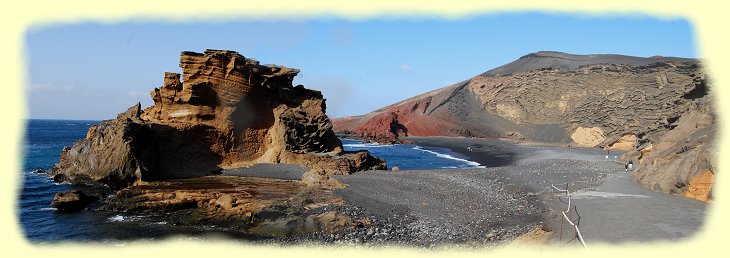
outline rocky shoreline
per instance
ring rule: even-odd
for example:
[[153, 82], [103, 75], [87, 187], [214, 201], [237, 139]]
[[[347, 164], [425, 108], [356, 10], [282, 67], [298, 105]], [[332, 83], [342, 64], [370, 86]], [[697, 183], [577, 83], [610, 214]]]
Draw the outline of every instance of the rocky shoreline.
[[[509, 244], [522, 236], [532, 235], [537, 230], [545, 236], [536, 244], [558, 246], [556, 234], [559, 228], [558, 211], [564, 208], [550, 188], [551, 184], [566, 186], [574, 192], [593, 191], [601, 187], [604, 178], [625, 173], [622, 165], [614, 160], [605, 160], [605, 152], [597, 149], [515, 145], [508, 143], [496, 150], [486, 146], [492, 139], [426, 137], [413, 140], [425, 145], [445, 147], [472, 147], [472, 155], [479, 155], [492, 151], [486, 157], [502, 150], [504, 155], [511, 155], [512, 159], [504, 165], [484, 168], [390, 171], [367, 171], [331, 177], [343, 185], [336, 187], [313, 186], [293, 177], [305, 174], [301, 167], [282, 164], [265, 164], [233, 170], [224, 170], [222, 174], [192, 179], [168, 180], [135, 186], [117, 193], [111, 202], [108, 198], [105, 205], [97, 206], [99, 212], [110, 212], [129, 216], [158, 214], [166, 209], [164, 219], [168, 224], [181, 227], [214, 227], [211, 233], [224, 232], [233, 239], [259, 244], [271, 244], [277, 246], [303, 245], [400, 246], [433, 249], [452, 247], [495, 247]], [[197, 204], [187, 206], [173, 201], [191, 197]], [[170, 191], [179, 193], [173, 198], [169, 196]], [[475, 148], [476, 144], [483, 144], [482, 148]], [[596, 236], [600, 232], [587, 232]]]
[[[208, 226], [259, 238], [254, 240], [248, 237], [242, 240], [283, 245], [299, 244], [388, 246], [397, 245], [431, 248], [450, 246], [479, 247], [504, 245], [539, 226], [551, 231], [550, 218], [552, 210], [549, 205], [550, 193], [547, 187], [537, 188], [529, 186], [522, 179], [510, 176], [514, 173], [525, 174], [543, 170], [547, 163], [539, 162], [527, 165], [493, 168], [361, 172], [337, 177], [347, 188], [332, 190], [305, 187], [301, 181], [257, 178], [232, 178], [228, 176], [213, 176], [191, 180], [176, 180], [198, 185], [198, 189], [186, 183], [171, 187], [172, 181], [123, 190], [97, 208], [96, 212], [111, 212], [128, 216], [164, 214], [167, 224], [183, 227]], [[231, 182], [240, 180], [250, 188], [253, 182], [264, 184], [274, 182], [268, 192], [254, 191], [259, 195], [249, 199], [241, 198], [244, 192], [230, 186]], [[576, 164], [568, 161], [556, 163], [574, 165], [577, 170], [592, 171], [583, 177], [598, 181], [607, 173], [602, 166], [591, 166], [587, 163]], [[544, 182], [551, 181], [570, 171], [557, 171], [543, 174]]]

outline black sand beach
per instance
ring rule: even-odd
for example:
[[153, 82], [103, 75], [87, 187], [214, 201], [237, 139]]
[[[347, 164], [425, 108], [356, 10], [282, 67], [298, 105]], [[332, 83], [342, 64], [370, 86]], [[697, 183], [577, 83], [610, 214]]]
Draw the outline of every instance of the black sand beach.
[[[552, 196], [551, 184], [568, 186], [573, 190], [594, 188], [608, 175], [621, 171], [623, 167], [615, 162], [605, 160], [605, 153], [601, 150], [521, 146], [496, 140], [438, 137], [410, 137], [415, 144], [448, 148], [488, 167], [482, 168], [394, 171], [376, 171], [360, 172], [336, 178], [350, 186], [335, 193], [376, 220], [389, 225], [400, 225], [395, 232], [378, 236], [353, 234], [354, 238], [362, 237], [364, 242], [378, 242], [385, 241], [423, 246], [454, 245], [498, 245], [506, 243], [540, 225], [555, 228], [550, 223], [556, 215], [552, 206], [557, 199]], [[467, 147], [472, 147], [472, 151], [467, 151]]]
[[550, 221], [543, 221], [553, 229], [558, 229], [556, 215], [556, 211], [564, 209], [565, 205], [557, 201], [557, 193], [551, 193], [550, 185], [554, 184], [564, 188], [565, 184], [574, 194], [574, 204], [580, 207], [583, 234], [587, 241], [597, 243], [623, 243], [635, 241], [680, 240], [694, 235], [703, 227], [707, 204], [696, 200], [650, 191], [633, 182], [631, 172], [625, 172], [622, 165], [615, 159], [623, 153], [612, 151], [607, 161], [605, 151], [594, 148], [567, 148], [552, 146], [541, 146], [519, 145], [497, 140], [472, 138], [450, 137], [408, 137], [412, 141], [418, 145], [448, 148], [488, 167], [498, 164], [502, 167], [481, 169], [503, 176], [509, 184], [513, 183], [541, 197], [545, 219], [549, 217]]
[[[554, 145], [536, 145], [516, 144], [504, 141], [494, 139], [455, 137], [406, 137], [406, 139], [417, 145], [447, 148], [487, 167], [493, 167], [514, 165], [539, 160], [547, 160], [551, 159], [562, 160], [566, 160], [605, 161], [606, 152], [596, 148], [581, 148], [573, 147], [567, 148]], [[623, 153], [618, 151], [612, 151], [610, 155], [609, 161], [614, 161]], [[467, 150], [470, 146], [471, 151]]]

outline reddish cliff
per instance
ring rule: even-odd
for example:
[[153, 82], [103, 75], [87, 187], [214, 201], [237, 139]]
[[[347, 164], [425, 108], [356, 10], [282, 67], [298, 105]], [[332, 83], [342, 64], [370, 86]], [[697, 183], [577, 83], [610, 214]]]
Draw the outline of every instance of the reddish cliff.
[[[457, 94], [463, 88], [463, 84], [455, 85], [423, 94], [361, 116], [338, 118], [333, 121], [333, 127], [339, 135], [370, 139], [383, 143], [396, 142], [399, 136], [445, 136], [494, 136], [491, 134], [485, 135], [480, 132], [472, 132], [470, 124], [458, 120], [451, 111], [455, 111], [459, 108], [450, 108], [452, 99], [463, 97]], [[461, 114], [470, 110], [458, 110]]]
[[122, 187], [136, 180], [154, 180], [203, 176], [224, 168], [243, 166], [258, 163], [291, 163], [345, 173], [370, 169], [385, 169], [385, 162], [366, 153], [344, 153], [340, 142], [332, 131], [331, 123], [325, 112], [326, 107], [321, 92], [292, 85], [292, 81], [299, 71], [281, 66], [264, 66], [233, 51], [206, 50], [204, 54], [183, 51], [181, 59], [182, 74], [165, 72], [164, 85], [150, 92], [155, 104], [141, 111], [139, 104], [112, 120], [104, 121], [90, 129], [87, 137], [62, 153], [60, 161], [51, 171], [78, 180], [88, 179]]

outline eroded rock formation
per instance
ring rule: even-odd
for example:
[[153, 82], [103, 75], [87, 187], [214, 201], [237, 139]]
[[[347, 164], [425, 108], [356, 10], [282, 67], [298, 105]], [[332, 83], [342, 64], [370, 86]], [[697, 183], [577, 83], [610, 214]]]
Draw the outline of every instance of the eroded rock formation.
[[328, 234], [337, 234], [349, 227], [362, 226], [363, 222], [354, 220], [346, 215], [332, 211], [319, 214], [306, 211], [333, 204], [341, 204], [345, 202], [327, 189], [307, 186], [304, 182], [287, 180], [229, 176], [207, 176], [198, 178], [175, 179], [138, 184], [118, 191], [113, 198], [99, 207], [100, 210], [160, 216], [172, 224], [193, 225], [214, 225], [261, 236], [287, 237], [316, 232], [324, 232]]
[[[521, 141], [544, 142], [586, 147], [599, 147], [631, 151], [625, 158], [639, 158], [638, 153], [644, 153], [642, 164], [649, 160], [663, 165], [640, 167], [636, 179], [646, 186], [656, 190], [683, 194], [688, 191], [704, 192], [710, 177], [704, 171], [715, 174], [709, 153], [695, 150], [705, 150], [694, 145], [688, 146], [692, 151], [684, 152], [675, 157], [657, 149], [659, 143], [670, 141], [667, 137], [673, 131], [673, 139], [686, 139], [691, 142], [700, 141], [693, 134], [711, 135], [705, 125], [698, 125], [696, 129], [679, 131], [682, 118], [693, 112], [702, 117], [712, 117], [708, 82], [697, 60], [665, 57], [645, 58], [614, 55], [574, 55], [556, 52], [540, 52], [527, 55], [515, 61], [456, 84], [416, 96], [361, 116], [340, 118], [333, 121], [335, 131], [340, 134], [369, 138], [397, 138], [398, 134], [387, 128], [388, 117], [396, 117], [402, 131], [414, 136], [457, 136], [497, 138]], [[653, 145], [656, 150], [651, 155], [646, 151]], [[688, 158], [686, 166], [676, 163]], [[707, 144], [712, 137], [708, 136], [701, 144]], [[712, 119], [704, 119], [707, 124], [714, 124]], [[698, 164], [688, 165], [696, 158]], [[689, 182], [700, 182], [691, 187]], [[664, 172], [668, 169], [683, 171]]]
[[325, 101], [319, 91], [306, 89], [302, 85], [292, 86], [292, 81], [299, 71], [282, 66], [262, 65], [233, 51], [207, 50], [203, 53], [182, 52], [180, 62], [182, 73], [164, 73], [164, 85], [151, 91], [154, 105], [142, 110], [139, 103], [113, 120], [104, 121], [90, 128], [86, 138], [63, 151], [60, 162], [53, 167], [52, 174], [65, 175], [72, 180], [96, 180], [120, 188], [139, 180], [146, 181], [204, 176], [225, 168], [251, 165], [257, 163], [288, 163], [301, 164], [308, 167], [349, 172], [372, 169], [386, 169], [384, 161], [370, 156], [367, 152], [343, 153], [342, 145], [333, 132], [330, 120], [325, 113]]
[[87, 195], [83, 192], [78, 190], [74, 190], [72, 191], [64, 192], [60, 192], [55, 195], [50, 205], [55, 208], [60, 212], [74, 212], [79, 211], [85, 208], [91, 203], [98, 200], [99, 198], [92, 196]]

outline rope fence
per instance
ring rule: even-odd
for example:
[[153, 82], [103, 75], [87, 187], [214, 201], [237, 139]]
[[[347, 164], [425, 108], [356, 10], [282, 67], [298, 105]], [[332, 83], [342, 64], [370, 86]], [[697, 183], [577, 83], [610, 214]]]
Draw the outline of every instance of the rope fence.
[[[566, 201], [558, 195], [558, 200], [563, 203], [567, 205], [566, 209], [560, 211], [564, 220], [561, 220], [560, 227], [560, 242], [562, 243], [563, 230], [564, 224], [567, 221], [574, 230], [572, 238], [563, 245], [564, 246], [576, 240], [585, 248], [587, 247], [579, 229], [580, 221], [581, 217], [577, 210], [577, 207], [571, 203], [571, 194], [568, 188], [567, 182], [564, 190], [557, 187], [553, 184], [551, 184], [553, 190], [561, 193], [565, 193]], [[575, 213], [576, 219], [571, 218], [573, 213]]]

